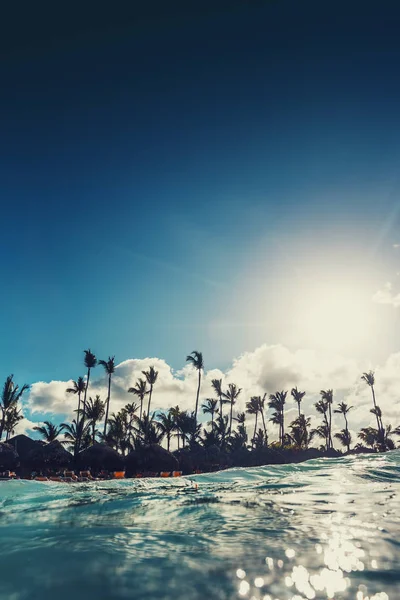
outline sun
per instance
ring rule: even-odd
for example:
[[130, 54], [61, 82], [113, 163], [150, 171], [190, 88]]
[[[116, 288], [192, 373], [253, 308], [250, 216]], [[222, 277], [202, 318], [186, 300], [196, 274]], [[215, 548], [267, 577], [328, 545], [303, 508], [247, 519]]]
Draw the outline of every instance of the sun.
[[303, 295], [294, 316], [294, 326], [301, 341], [309, 347], [322, 348], [342, 352], [350, 351], [356, 352], [372, 342], [375, 328], [373, 320], [373, 313], [370, 296], [364, 287], [356, 283], [345, 283], [321, 282], [314, 285]]

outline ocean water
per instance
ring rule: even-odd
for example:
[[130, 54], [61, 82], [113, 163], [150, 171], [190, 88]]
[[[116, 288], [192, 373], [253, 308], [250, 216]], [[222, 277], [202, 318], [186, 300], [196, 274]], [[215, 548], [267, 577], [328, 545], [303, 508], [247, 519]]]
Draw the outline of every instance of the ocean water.
[[338, 459], [317, 459], [303, 464], [227, 470], [222, 472], [169, 480], [157, 479], [68, 484], [21, 481], [0, 482], [0, 598], [9, 600], [152, 599], [227, 599], [300, 600], [309, 599], [400, 600], [400, 450], [382, 455], [368, 455]]

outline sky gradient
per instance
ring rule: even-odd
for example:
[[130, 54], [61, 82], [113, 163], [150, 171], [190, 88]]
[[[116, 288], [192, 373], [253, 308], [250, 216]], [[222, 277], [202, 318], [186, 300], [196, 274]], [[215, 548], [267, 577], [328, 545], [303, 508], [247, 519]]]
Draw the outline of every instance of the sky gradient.
[[[75, 379], [82, 374], [82, 350], [90, 346], [100, 358], [114, 353], [118, 362], [131, 358], [162, 357], [175, 369], [182, 367], [186, 355], [195, 348], [203, 351], [207, 368], [227, 369], [234, 357], [264, 344], [284, 344], [291, 348], [332, 348], [358, 360], [381, 361], [398, 349], [399, 320], [391, 304], [371, 300], [389, 281], [396, 291], [399, 244], [400, 9], [397, 2], [278, 0], [219, 3], [149, 3], [147, 7], [127, 6], [111, 15], [101, 8], [63, 15], [11, 14], [3, 25], [1, 71], [0, 197], [2, 205], [0, 331], [0, 373], [3, 379], [12, 371], [19, 383]], [[321, 314], [321, 333], [311, 323], [321, 289], [342, 290], [354, 310], [362, 319], [342, 349], [332, 330], [323, 330], [330, 303]]]

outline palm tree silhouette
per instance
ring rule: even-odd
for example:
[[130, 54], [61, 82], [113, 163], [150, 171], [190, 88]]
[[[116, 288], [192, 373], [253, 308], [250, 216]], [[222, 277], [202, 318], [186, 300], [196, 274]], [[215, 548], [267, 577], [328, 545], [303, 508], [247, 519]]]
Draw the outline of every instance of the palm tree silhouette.
[[6, 432], [6, 437], [5, 441], [8, 442], [10, 435], [14, 434], [16, 425], [22, 420], [24, 419], [23, 415], [21, 414], [21, 410], [16, 405], [7, 411], [4, 427], [4, 429]]
[[173, 414], [169, 410], [168, 413], [164, 413], [160, 412], [158, 415], [158, 423], [157, 425], [161, 433], [166, 437], [167, 441], [167, 450], [170, 451], [170, 443], [173, 432], [175, 429], [175, 422]]
[[7, 377], [5, 382], [3, 388], [0, 400], [0, 407], [2, 414], [0, 422], [0, 441], [2, 438], [3, 432], [5, 428], [6, 419], [9, 412], [14, 410], [17, 406], [20, 399], [25, 391], [29, 389], [29, 385], [25, 384], [20, 388], [14, 383], [12, 374]]
[[133, 403], [129, 403], [125, 405], [125, 406], [122, 410], [127, 416], [129, 418], [128, 427], [128, 431], [127, 442], [128, 440], [130, 446], [133, 447], [133, 423], [134, 419], [137, 419], [136, 413], [138, 409], [138, 408], [137, 404]]
[[242, 389], [237, 387], [236, 384], [230, 383], [228, 387], [227, 391], [223, 393], [223, 397], [228, 401], [226, 402], [230, 404], [230, 412], [229, 431], [229, 435], [231, 435], [232, 431], [233, 408], [234, 405], [242, 390]]
[[149, 392], [147, 390], [147, 380], [142, 380], [144, 379], [139, 378], [134, 387], [130, 387], [128, 390], [129, 393], [132, 393], [137, 396], [140, 400], [140, 409], [139, 418], [142, 419], [143, 406], [143, 402], [145, 397]]
[[72, 383], [72, 387], [71, 388], [67, 388], [66, 391], [68, 393], [78, 394], [78, 405], [77, 416], [77, 420], [78, 422], [80, 418], [81, 404], [81, 394], [85, 391], [86, 387], [86, 385], [83, 377], [79, 377], [77, 381], [73, 381]]
[[151, 401], [152, 397], [153, 387], [156, 382], [158, 375], [158, 371], [154, 370], [154, 366], [150, 366], [148, 371], [142, 371], [142, 373], [146, 378], [147, 382], [150, 386], [148, 404], [147, 416], [148, 415], [149, 417], [150, 413], [150, 409]]
[[[89, 349], [84, 351], [85, 356], [84, 363], [87, 369], [87, 375], [86, 384], [84, 392], [83, 409], [85, 413], [86, 406], [87, 390], [88, 392], [90, 377], [91, 369], [95, 368], [97, 364], [97, 359], [93, 352]], [[79, 424], [79, 418], [78, 421]]]
[[381, 418], [381, 412], [377, 410], [379, 408], [376, 403], [375, 392], [374, 388], [375, 382], [375, 378], [374, 373], [371, 369], [369, 372], [364, 372], [361, 378], [371, 389], [374, 408], [372, 412], [376, 417], [378, 433], [382, 437], [383, 430], [383, 426]]
[[108, 393], [106, 402], [105, 417], [104, 427], [103, 434], [105, 437], [106, 433], [108, 420], [109, 408], [110, 404], [111, 386], [111, 378], [115, 371], [115, 356], [110, 356], [107, 361], [101, 360], [99, 361], [99, 365], [103, 366], [105, 371], [108, 376]]
[[329, 432], [328, 409], [328, 404], [326, 400], [320, 399], [314, 405], [318, 413], [322, 414], [324, 422], [322, 426], [318, 426], [314, 431], [319, 437], [323, 437], [322, 432], [328, 432], [328, 436], [326, 439], [326, 451], [329, 447]]
[[186, 357], [186, 362], [189, 362], [198, 372], [198, 383], [196, 397], [194, 416], [196, 424], [197, 424], [197, 417], [199, 397], [201, 382], [201, 373], [204, 369], [204, 365], [203, 356], [201, 352], [195, 350], [191, 354]]
[[220, 407], [219, 406], [220, 416], [224, 415], [222, 409], [223, 401], [222, 379], [212, 379], [211, 383], [213, 388], [219, 399]]
[[255, 423], [253, 437], [251, 441], [252, 443], [252, 447], [254, 447], [255, 440], [257, 428], [258, 416], [259, 408], [259, 403], [258, 401], [260, 397], [258, 396], [253, 396], [246, 404], [246, 412], [251, 415], [255, 415]]
[[307, 449], [312, 440], [315, 435], [315, 430], [309, 432], [309, 429], [311, 422], [310, 416], [306, 418], [304, 414], [301, 414], [290, 424], [291, 434], [289, 434], [289, 439], [295, 444], [298, 449]]
[[298, 410], [299, 418], [301, 415], [300, 405], [302, 401], [302, 400], [306, 393], [305, 391], [302, 392], [298, 390], [296, 385], [296, 387], [292, 388], [291, 393], [292, 396], [295, 402], [296, 402], [298, 406]]
[[33, 429], [34, 430], [41, 434], [45, 442], [49, 443], [55, 441], [63, 430], [63, 426], [57, 426], [49, 421], [44, 421], [43, 426], [34, 426]]
[[94, 400], [90, 397], [86, 408], [86, 416], [88, 423], [92, 428], [92, 444], [96, 443], [95, 442], [96, 428], [97, 423], [101, 421], [104, 416], [105, 412], [104, 402], [101, 400], [99, 395], [96, 395]]
[[284, 444], [285, 435], [284, 430], [284, 408], [286, 401], [287, 391], [282, 391], [270, 395], [269, 399], [268, 406], [275, 411], [270, 419], [270, 421], [279, 426], [279, 441], [282, 448]]
[[178, 419], [181, 411], [178, 405], [174, 406], [176, 407], [171, 407], [169, 410], [173, 419], [174, 423], [174, 429], [176, 432], [175, 437], [176, 435], [177, 441], [177, 446], [179, 451], [180, 447], [180, 433], [178, 423]]
[[74, 452], [75, 459], [78, 454], [79, 450], [82, 450], [88, 447], [91, 443], [90, 425], [85, 423], [83, 415], [78, 423], [75, 419], [70, 423], [63, 423], [59, 426], [62, 428], [64, 435], [64, 443], [68, 443], [68, 448]]
[[320, 392], [321, 398], [326, 404], [328, 408], [328, 426], [329, 430], [328, 449], [333, 447], [332, 436], [332, 413], [331, 409], [333, 401], [333, 391], [334, 390], [331, 389], [327, 390], [321, 390]]
[[350, 433], [348, 429], [348, 422], [347, 415], [353, 407], [348, 405], [344, 402], [338, 403], [338, 408], [334, 410], [334, 413], [343, 415], [345, 422], [345, 429], [340, 433], [336, 433], [334, 437], [339, 440], [345, 446], [347, 446], [347, 451], [350, 452], [351, 437]]
[[214, 427], [214, 415], [219, 412], [218, 411], [217, 404], [218, 404], [218, 400], [210, 398], [207, 398], [205, 402], [202, 406], [202, 410], [204, 414], [211, 414], [211, 428], [213, 431]]

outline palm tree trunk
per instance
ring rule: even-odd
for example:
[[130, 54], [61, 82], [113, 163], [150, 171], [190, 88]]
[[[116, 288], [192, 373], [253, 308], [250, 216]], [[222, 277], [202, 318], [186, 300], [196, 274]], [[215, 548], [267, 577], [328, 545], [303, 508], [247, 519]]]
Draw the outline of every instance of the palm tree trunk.
[[93, 421], [92, 426], [92, 445], [96, 444], [95, 443], [95, 429], [96, 423], [97, 422]]
[[[382, 434], [381, 434], [383, 427], [378, 415], [377, 412], [375, 412], [377, 423], [378, 433], [378, 434], [380, 438]], [[371, 388], [373, 400], [374, 407], [375, 411], [377, 410], [377, 408], [375, 394], [373, 385], [372, 384]]]
[[198, 405], [199, 397], [201, 382], [201, 369], [199, 369], [198, 374], [198, 384], [196, 397], [195, 414], [195, 427], [197, 424], [197, 417]]
[[222, 394], [220, 394], [219, 397], [220, 409], [220, 413], [222, 419], [223, 413], [222, 408], [223, 404], [222, 399]]
[[107, 400], [106, 411], [104, 427], [103, 436], [107, 435], [106, 434], [108, 418], [109, 410], [110, 397], [111, 381], [111, 373], [109, 374], [108, 385], [108, 395]]
[[89, 366], [87, 373], [87, 379], [84, 396], [83, 405], [84, 416], [85, 416], [86, 410], [86, 405], [87, 393], [89, 385], [90, 377], [90, 372], [91, 370]]
[[330, 402], [328, 407], [329, 413], [329, 448], [332, 448], [333, 446], [332, 438], [331, 434], [332, 422], [332, 418], [331, 405]]
[[81, 393], [79, 390], [78, 395], [78, 405], [77, 418], [77, 422], [79, 422], [80, 409], [81, 401]]
[[152, 396], [153, 384], [151, 384], [150, 388], [148, 404], [148, 413], [147, 415], [149, 419], [150, 411], [151, 400]]
[[267, 433], [265, 421], [263, 410], [259, 411], [261, 412], [262, 419], [264, 431], [265, 438], [267, 437]]
[[214, 428], [214, 411], [212, 411], [212, 429], [211, 429], [213, 432]]
[[284, 411], [282, 408], [282, 440], [281, 444], [283, 448], [284, 442]]
[[140, 414], [139, 419], [141, 422], [142, 418], [142, 414], [143, 402], [144, 398], [142, 397], [141, 396], [140, 409]]
[[254, 448], [254, 444], [256, 435], [257, 426], [258, 414], [258, 410], [256, 413], [255, 421], [255, 425], [253, 438], [252, 443], [252, 448]]
[[301, 417], [300, 402], [298, 402], [298, 409], [299, 417]]
[[230, 423], [229, 430], [229, 434], [230, 436], [232, 432], [232, 428], [233, 412], [233, 399], [231, 400], [230, 417]]
[[170, 434], [168, 434], [167, 437], [167, 449], [169, 453], [170, 450]]
[[1, 441], [4, 429], [5, 423], [5, 419], [6, 413], [4, 408], [2, 407], [4, 406], [0, 406], [0, 407], [2, 411], [2, 417], [0, 425], [0, 441]]

